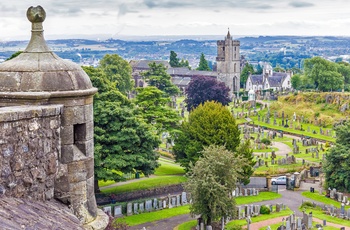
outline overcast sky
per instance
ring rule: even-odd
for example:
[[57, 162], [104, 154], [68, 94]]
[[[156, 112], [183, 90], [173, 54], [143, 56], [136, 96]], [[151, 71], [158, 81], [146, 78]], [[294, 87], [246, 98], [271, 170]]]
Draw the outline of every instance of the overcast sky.
[[350, 0], [229, 0], [108, 0], [40, 0], [34, 1], [30, 0], [0, 0], [0, 42], [12, 39], [29, 39], [30, 33], [30, 25], [26, 17], [26, 11], [29, 6], [42, 5], [46, 11], [47, 17], [44, 23], [45, 37], [53, 38], [73, 35], [78, 38], [87, 35], [104, 34], [108, 37], [117, 38], [122, 35], [148, 36], [153, 35], [225, 35], [229, 27], [232, 35], [339, 35], [350, 36]]

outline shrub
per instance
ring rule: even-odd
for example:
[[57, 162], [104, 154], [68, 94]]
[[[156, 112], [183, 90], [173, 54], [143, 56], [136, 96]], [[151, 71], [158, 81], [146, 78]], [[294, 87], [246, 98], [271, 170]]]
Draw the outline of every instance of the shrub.
[[300, 208], [302, 209], [306, 208], [305, 209], [315, 208], [314, 207], [313, 203], [309, 201], [304, 201], [306, 202], [303, 202]]
[[327, 141], [326, 140], [325, 147], [328, 148], [330, 147], [330, 143]]
[[270, 208], [266, 206], [261, 206], [260, 210], [260, 214], [270, 214]]
[[271, 141], [269, 139], [265, 138], [264, 137], [261, 141], [261, 143], [265, 144], [266, 145], [270, 145], [271, 143]]

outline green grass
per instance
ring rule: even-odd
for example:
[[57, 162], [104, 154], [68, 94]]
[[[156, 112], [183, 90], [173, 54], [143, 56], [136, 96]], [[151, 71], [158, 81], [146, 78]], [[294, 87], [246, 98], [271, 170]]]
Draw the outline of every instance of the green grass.
[[155, 175], [159, 176], [170, 175], [179, 175], [185, 174], [185, 170], [179, 165], [169, 160], [163, 159], [165, 158], [160, 158], [158, 162], [160, 163], [160, 167], [156, 169], [155, 174]]
[[[312, 193], [308, 191], [306, 191], [301, 193], [303, 196], [308, 198], [314, 201], [315, 201], [326, 204], [327, 205], [335, 205], [333, 206], [339, 208], [341, 207], [341, 203], [332, 199], [329, 198], [322, 194], [321, 196], [319, 193]], [[350, 206], [345, 206], [345, 210], [347, 210]]]
[[346, 220], [330, 216], [330, 215], [325, 214], [322, 210], [314, 209], [306, 209], [305, 212], [307, 213], [312, 212], [313, 217], [323, 220], [325, 220], [328, 222], [326, 223], [331, 223], [338, 224], [344, 226], [350, 227], [350, 222]]
[[181, 224], [174, 228], [173, 230], [189, 230], [194, 227], [196, 226], [197, 222], [197, 220], [190, 220], [192, 221], [188, 221]]
[[[287, 216], [293, 213], [293, 211], [288, 208], [285, 209], [287, 210], [283, 210], [280, 212], [274, 212], [270, 214], [266, 215], [261, 215], [254, 217], [251, 218], [252, 222], [253, 223], [263, 221], [268, 219], [272, 219], [278, 217]], [[234, 220], [230, 222], [225, 226], [228, 228], [234, 226], [234, 225], [245, 226], [247, 223], [245, 219], [240, 219], [242, 220]]]
[[111, 188], [107, 188], [105, 189], [101, 188], [101, 192], [107, 194], [112, 193], [116, 194], [135, 191], [144, 190], [153, 188], [166, 186], [174, 184], [179, 184], [184, 182], [188, 179], [187, 178], [183, 176], [158, 176], [160, 177], [149, 178], [139, 181], [134, 181], [128, 184], [126, 184], [118, 186]]
[[169, 218], [180, 215], [187, 214], [189, 213], [189, 205], [184, 205], [186, 206], [182, 206], [170, 209], [163, 209], [163, 210], [146, 213], [130, 216], [125, 217], [126, 222], [129, 226], [133, 226], [145, 223], [152, 222], [164, 219]]
[[253, 203], [264, 201], [277, 199], [281, 197], [282, 197], [282, 195], [277, 193], [271, 192], [260, 192], [258, 196], [249, 196], [245, 197], [245, 196], [238, 197], [234, 200], [236, 200], [236, 204], [239, 205]]

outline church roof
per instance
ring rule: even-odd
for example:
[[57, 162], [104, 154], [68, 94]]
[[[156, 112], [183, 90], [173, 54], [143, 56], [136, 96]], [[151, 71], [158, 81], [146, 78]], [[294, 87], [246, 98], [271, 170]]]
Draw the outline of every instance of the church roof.
[[46, 14], [44, 10], [41, 6], [36, 7], [30, 7], [27, 12], [27, 17], [30, 22], [32, 22], [32, 33], [30, 41], [26, 49], [17, 57], [0, 64], [0, 92], [41, 92], [64, 91], [77, 91], [79, 90], [93, 91], [97, 90], [92, 86], [89, 76], [84, 72], [80, 66], [70, 61], [64, 60], [59, 57], [51, 51], [49, 49], [44, 39], [42, 22], [45, 20]]
[[157, 64], [162, 64], [166, 67], [169, 68], [170, 66], [168, 61], [158, 60], [134, 60], [130, 61], [130, 64], [133, 69], [149, 69], [149, 64], [155, 62]]

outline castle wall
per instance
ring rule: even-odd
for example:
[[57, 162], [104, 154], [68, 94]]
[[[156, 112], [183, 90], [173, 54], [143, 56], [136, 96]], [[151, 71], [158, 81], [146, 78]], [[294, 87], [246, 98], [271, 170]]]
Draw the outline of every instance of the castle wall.
[[0, 108], [0, 167], [1, 171], [0, 176], [0, 196], [23, 198], [31, 198], [37, 200], [48, 200], [53, 198], [54, 194], [54, 182], [57, 170], [58, 163], [58, 159], [60, 155], [60, 130], [62, 109], [62, 105], [52, 105], [48, 106], [22, 106], [4, 107]]

